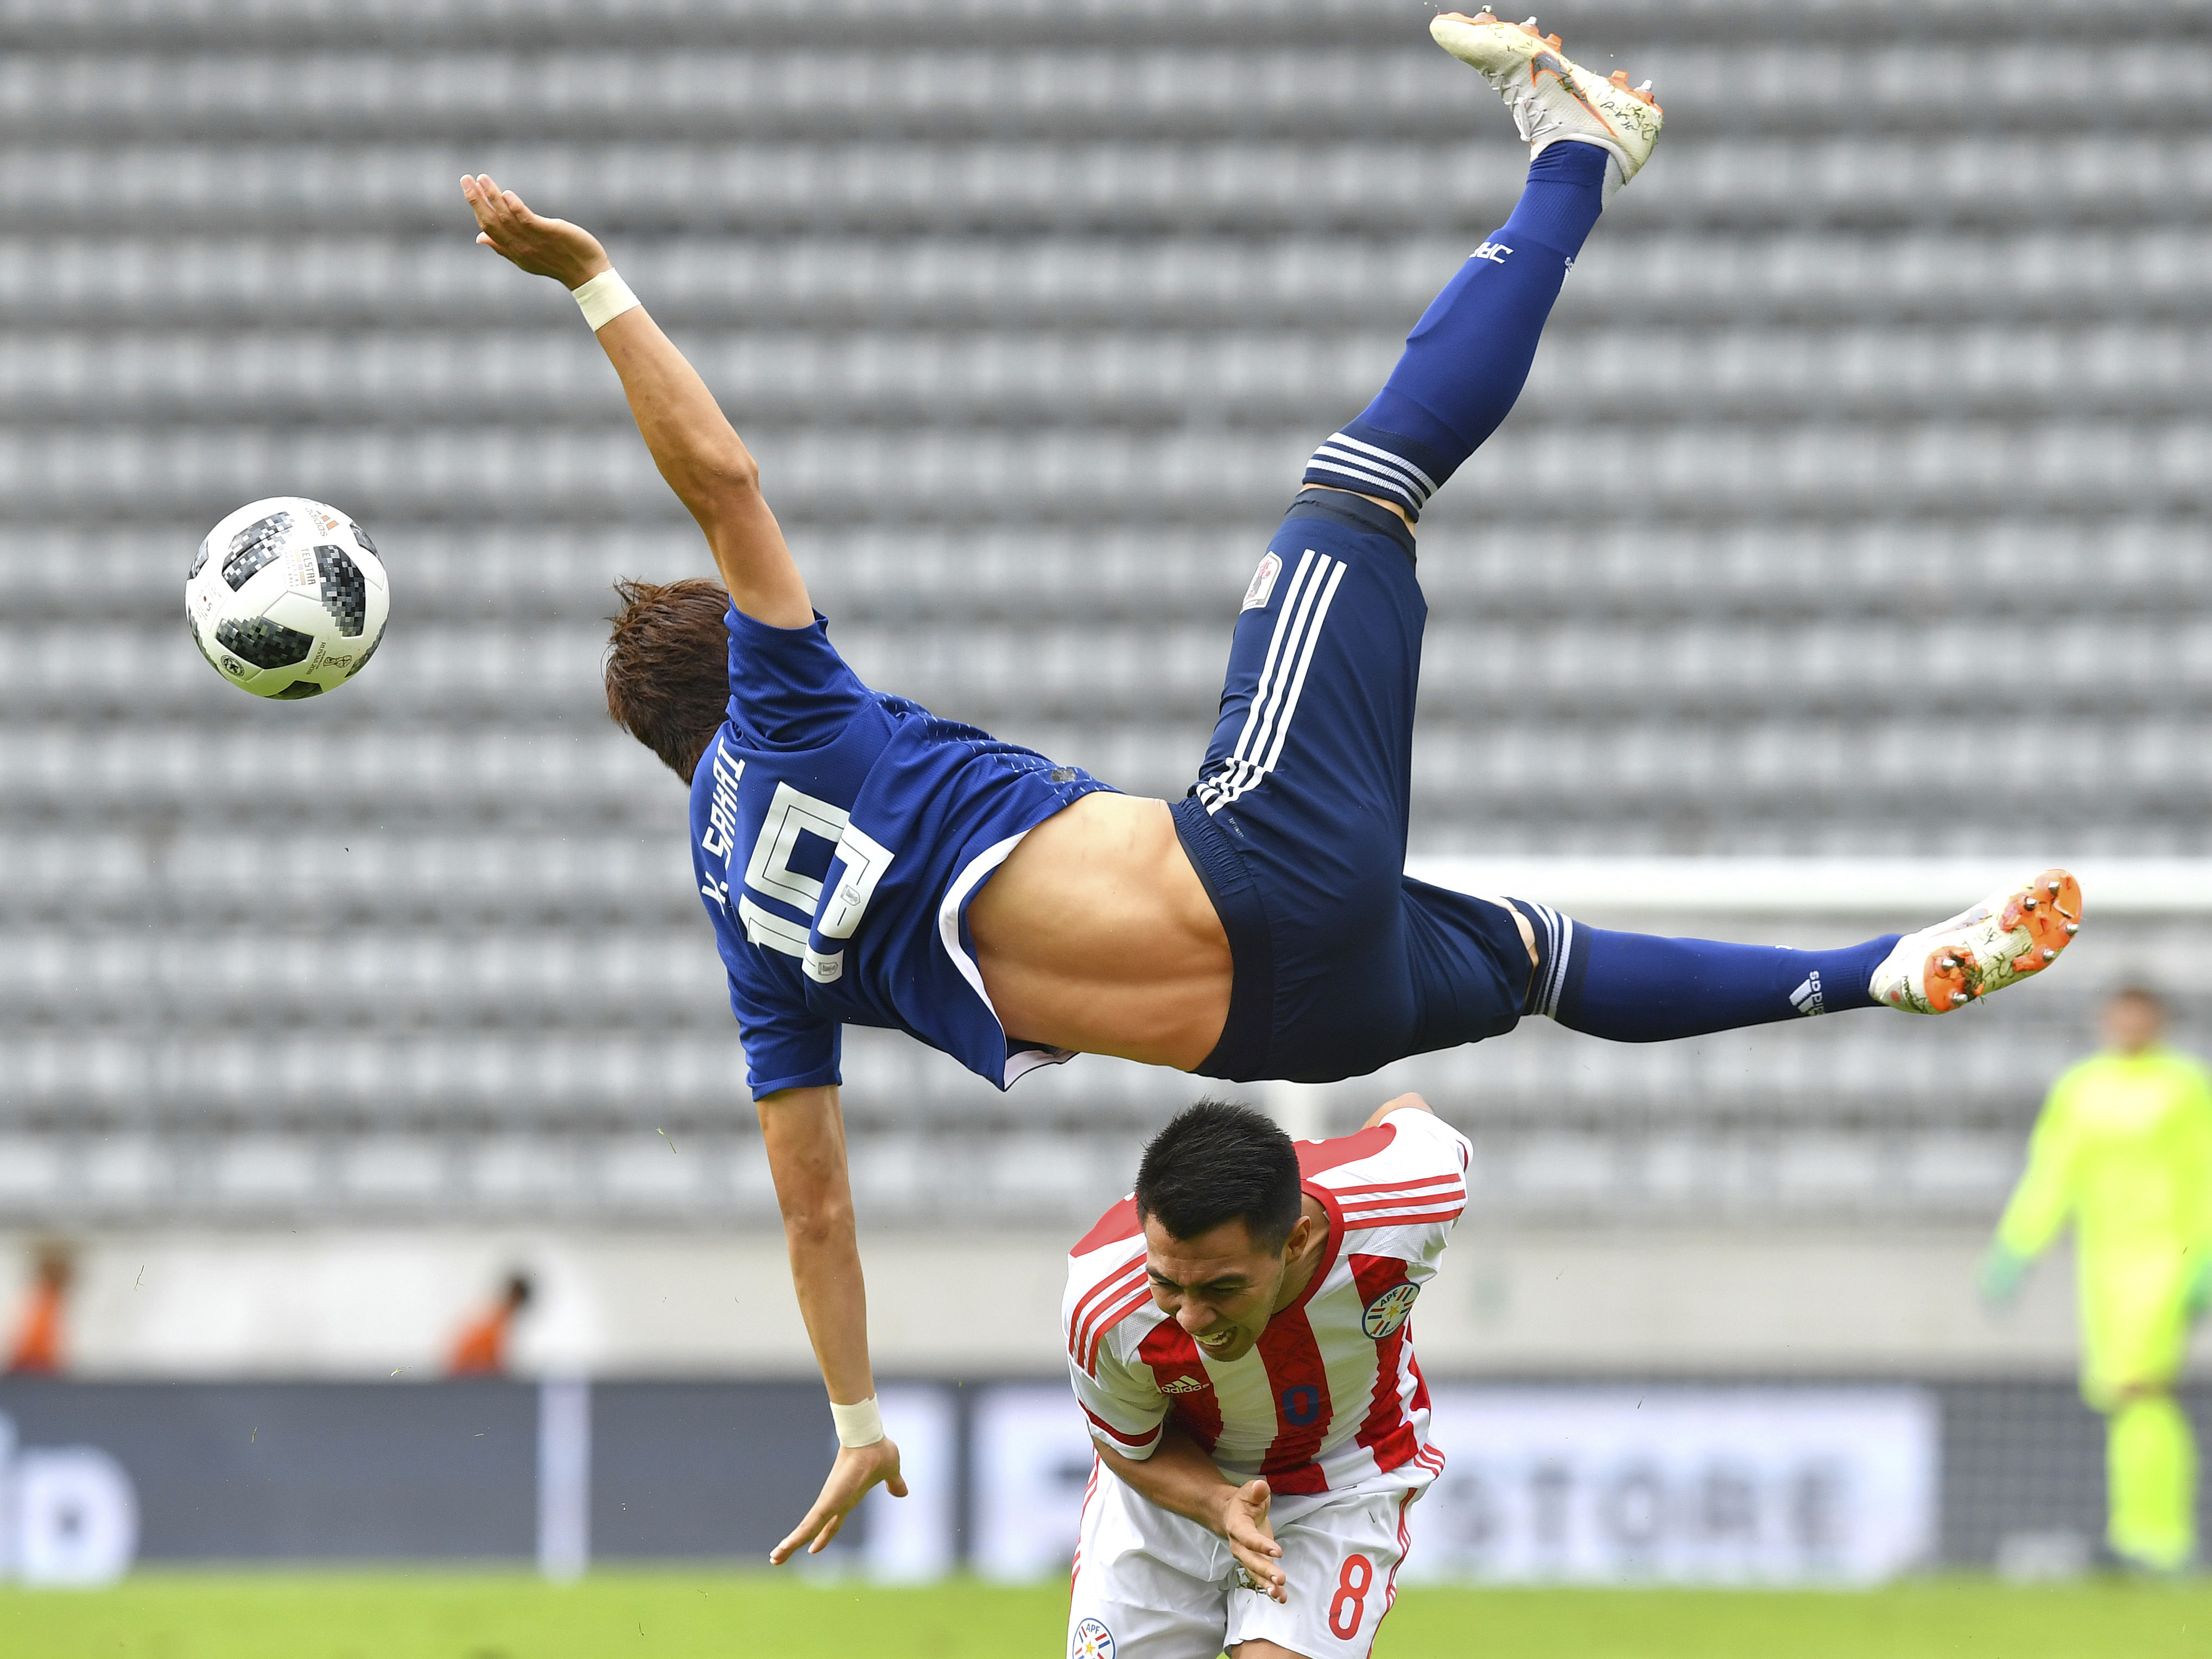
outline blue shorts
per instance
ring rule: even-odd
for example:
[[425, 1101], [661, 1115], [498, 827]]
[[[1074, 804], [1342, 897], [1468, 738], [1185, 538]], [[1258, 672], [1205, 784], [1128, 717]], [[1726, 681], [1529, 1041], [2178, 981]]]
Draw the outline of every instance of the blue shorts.
[[1352, 495], [1333, 491], [1301, 494], [1268, 546], [1237, 624], [1219, 717], [1199, 781], [1173, 809], [1182, 844], [1211, 895], [1231, 944], [1235, 970], [1231, 1009], [1219, 1043], [1197, 1071], [1225, 1080], [1328, 1081], [1365, 1074], [1404, 1057], [1510, 1031], [1529, 1005], [1536, 976], [1513, 912], [1502, 902], [1438, 889], [1405, 876], [1413, 724], [1425, 604], [1416, 579], [1413, 536], [1394, 514]]

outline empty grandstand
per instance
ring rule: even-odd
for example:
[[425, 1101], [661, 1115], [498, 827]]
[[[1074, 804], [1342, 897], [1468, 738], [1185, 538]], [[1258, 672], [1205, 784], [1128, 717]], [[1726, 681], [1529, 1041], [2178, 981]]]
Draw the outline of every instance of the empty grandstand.
[[[1331, 0], [277, 0], [199, 7], [13, 0], [0, 14], [0, 1219], [12, 1224], [422, 1217], [729, 1223], [774, 1217], [718, 965], [685, 861], [681, 790], [604, 716], [595, 671], [611, 579], [707, 568], [573, 307], [476, 248], [454, 180], [477, 167], [599, 234], [744, 432], [842, 648], [868, 678], [1145, 793], [1179, 795], [1204, 749], [1237, 596], [1312, 444], [1364, 403], [1419, 307], [1512, 201], [1522, 161], [1496, 103], [1425, 38], [1425, 6]], [[2081, 9], [2055, 0], [1832, 4], [1589, 0], [1555, 19], [1656, 77], [1668, 138], [1575, 270], [1517, 412], [1423, 521], [1421, 574], [1431, 605], [1413, 842], [1432, 855], [2106, 859], [2204, 854], [2212, 793], [2206, 497], [2212, 475], [2212, 147], [2193, 111], [2212, 90], [2212, 28], [2192, 0], [2122, 0], [2099, 11], [2162, 69], [2090, 87], [2057, 65]], [[2116, 916], [2051, 980], [1936, 1030], [1884, 1013], [1654, 1049], [1611, 1049], [1548, 1028], [1395, 1070], [1474, 1135], [1488, 1212], [1524, 1217], [1992, 1213], [2047, 1076], [2076, 1049], [2094, 993], [2121, 972], [2163, 976], [2193, 1022], [2212, 967], [2179, 927]], [[1088, 1215], [1127, 1178], [1134, 1133], [1190, 1093], [1178, 1078], [1090, 1058], [999, 1095], [917, 1044], [848, 1035], [846, 1095], [863, 1211], [876, 1220], [1055, 1223]], [[395, 582], [392, 629], [374, 668], [341, 698], [263, 705], [216, 684], [180, 625], [177, 590], [205, 526], [243, 501], [281, 491], [328, 498], [371, 527]], [[1778, 940], [1926, 922], [1826, 907], [1670, 920]], [[1991, 629], [2057, 612], [2055, 650], [1990, 653]], [[1379, 1097], [1343, 1085], [1313, 1108], [1335, 1124]]]

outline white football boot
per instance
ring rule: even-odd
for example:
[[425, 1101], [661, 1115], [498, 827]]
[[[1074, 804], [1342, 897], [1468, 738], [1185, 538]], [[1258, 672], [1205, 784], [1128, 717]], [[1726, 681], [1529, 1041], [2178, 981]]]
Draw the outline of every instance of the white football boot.
[[1872, 976], [1869, 991], [1875, 999], [1899, 1010], [1925, 1014], [1946, 1013], [2045, 968], [2057, 957], [2078, 932], [2083, 903], [2079, 884], [2069, 872], [2055, 868], [2045, 871], [2023, 886], [2002, 890], [1956, 917], [1902, 938]]
[[1639, 171], [1651, 154], [1662, 125], [1663, 112], [1650, 93], [1650, 82], [1632, 89], [1625, 70], [1603, 77], [1564, 57], [1559, 36], [1538, 33], [1533, 17], [1522, 25], [1505, 24], [1486, 9], [1472, 18], [1456, 12], [1440, 15], [1431, 23], [1431, 36], [1444, 50], [1478, 70], [1508, 103], [1522, 138], [1530, 144], [1532, 160], [1555, 142], [1570, 139], [1594, 143], [1610, 153], [1615, 164], [1607, 169], [1606, 201]]

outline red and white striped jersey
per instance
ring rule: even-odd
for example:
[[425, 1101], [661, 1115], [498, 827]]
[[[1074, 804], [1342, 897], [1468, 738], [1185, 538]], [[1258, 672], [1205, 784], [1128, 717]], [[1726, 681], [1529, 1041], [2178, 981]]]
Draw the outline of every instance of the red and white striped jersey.
[[1153, 1301], [1146, 1273], [1146, 1246], [1132, 1198], [1112, 1208], [1073, 1251], [1062, 1318], [1074, 1390], [1097, 1437], [1133, 1461], [1151, 1456], [1170, 1414], [1238, 1482], [1264, 1474], [1278, 1496], [1425, 1486], [1443, 1467], [1443, 1454], [1428, 1444], [1429, 1399], [1413, 1352], [1407, 1315], [1422, 1286], [1433, 1274], [1465, 1200], [1470, 1143], [1430, 1112], [1406, 1109], [1350, 1137], [1297, 1144], [1305, 1192], [1322, 1205], [1331, 1225], [1322, 1262], [1304, 1296], [1273, 1316], [1253, 1350], [1235, 1362], [1215, 1362]]

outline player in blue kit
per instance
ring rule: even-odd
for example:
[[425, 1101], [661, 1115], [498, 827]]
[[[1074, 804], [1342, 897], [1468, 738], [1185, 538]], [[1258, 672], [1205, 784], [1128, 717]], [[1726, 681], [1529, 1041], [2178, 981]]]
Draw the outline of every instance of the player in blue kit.
[[1484, 14], [1437, 17], [1431, 33], [1505, 97], [1533, 161], [1523, 196], [1424, 314], [1382, 392], [1318, 449], [1243, 598], [1217, 726], [1196, 785], [1177, 803], [1144, 799], [863, 684], [837, 654], [761, 490], [759, 470], [702, 382], [581, 228], [538, 216], [482, 174], [463, 181], [484, 245], [571, 289], [616, 368], [655, 463], [705, 531], [721, 580], [626, 585], [605, 670], [610, 711], [691, 784], [694, 866], [720, 944], [787, 1228], [795, 1280], [844, 1447], [818, 1503], [775, 1555], [825, 1543], [871, 1484], [903, 1490], [875, 1405], [837, 1094], [840, 1028], [848, 1022], [905, 1030], [1003, 1088], [1033, 1066], [1103, 1053], [1229, 1080], [1346, 1079], [1415, 1054], [1500, 1035], [1531, 1012], [1611, 1041], [1652, 1042], [1877, 1005], [1940, 1014], [2042, 969], [2068, 945], [2081, 911], [2073, 878], [2051, 870], [1932, 927], [1822, 952], [1647, 937], [1589, 928], [1536, 902], [1453, 893], [1405, 877], [1413, 721], [1425, 606], [1416, 577], [1415, 526], [1428, 499], [1502, 421], [1519, 392], [1559, 285], [1607, 202], [1649, 159], [1662, 122], [1650, 94], [1567, 60], [1558, 40]]

